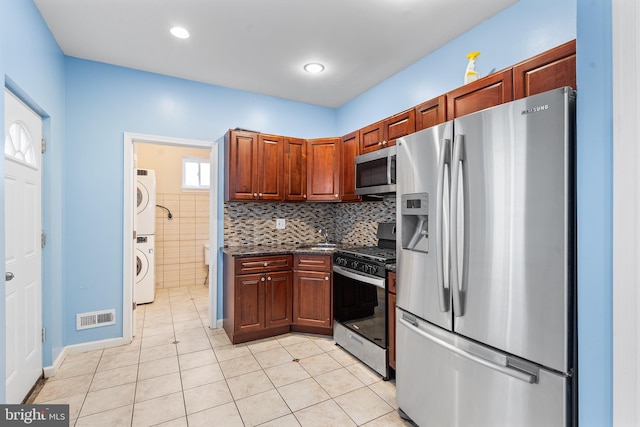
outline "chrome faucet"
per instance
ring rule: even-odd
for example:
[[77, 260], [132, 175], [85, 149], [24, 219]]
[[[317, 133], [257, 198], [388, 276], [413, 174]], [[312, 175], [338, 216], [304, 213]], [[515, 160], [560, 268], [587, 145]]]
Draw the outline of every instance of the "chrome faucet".
[[320, 234], [324, 237], [325, 241], [325, 243], [328, 243], [328, 232], [326, 230], [320, 229], [318, 231], [319, 235]]

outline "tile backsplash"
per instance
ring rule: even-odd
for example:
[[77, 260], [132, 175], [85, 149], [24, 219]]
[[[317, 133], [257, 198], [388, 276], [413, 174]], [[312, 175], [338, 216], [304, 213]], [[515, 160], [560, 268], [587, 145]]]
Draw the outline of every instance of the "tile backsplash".
[[[317, 232], [320, 228], [329, 232], [329, 241], [355, 245], [373, 245], [377, 242], [376, 238], [377, 222], [395, 222], [396, 203], [394, 197], [388, 197], [381, 201], [337, 204], [329, 203], [251, 203], [233, 202], [225, 203], [224, 212], [224, 246], [294, 244], [320, 242], [324, 238]], [[279, 217], [285, 219], [286, 227], [282, 230], [276, 229], [276, 221]]]

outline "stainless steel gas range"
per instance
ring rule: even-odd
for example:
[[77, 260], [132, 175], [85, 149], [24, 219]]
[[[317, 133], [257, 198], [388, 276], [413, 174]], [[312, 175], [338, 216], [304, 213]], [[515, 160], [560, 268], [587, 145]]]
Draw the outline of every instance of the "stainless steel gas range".
[[389, 378], [387, 332], [387, 292], [386, 265], [395, 262], [395, 223], [378, 223], [378, 246], [343, 248], [336, 250], [333, 260], [334, 300], [334, 339], [336, 343], [380, 374], [385, 379]]

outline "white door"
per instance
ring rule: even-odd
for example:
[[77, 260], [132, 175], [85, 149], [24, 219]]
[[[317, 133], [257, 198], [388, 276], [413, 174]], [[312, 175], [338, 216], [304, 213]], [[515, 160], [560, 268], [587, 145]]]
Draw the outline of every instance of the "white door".
[[21, 403], [42, 373], [42, 361], [41, 274], [41, 153], [42, 125], [41, 118], [7, 90], [5, 90], [5, 210], [6, 330], [6, 403], [12, 404]]

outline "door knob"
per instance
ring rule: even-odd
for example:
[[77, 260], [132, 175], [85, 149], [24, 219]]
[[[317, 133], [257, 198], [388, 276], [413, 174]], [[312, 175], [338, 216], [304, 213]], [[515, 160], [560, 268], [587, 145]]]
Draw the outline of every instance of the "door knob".
[[10, 281], [14, 278], [14, 274], [10, 272], [6, 272], [5, 277], [5, 279], [6, 281]]

